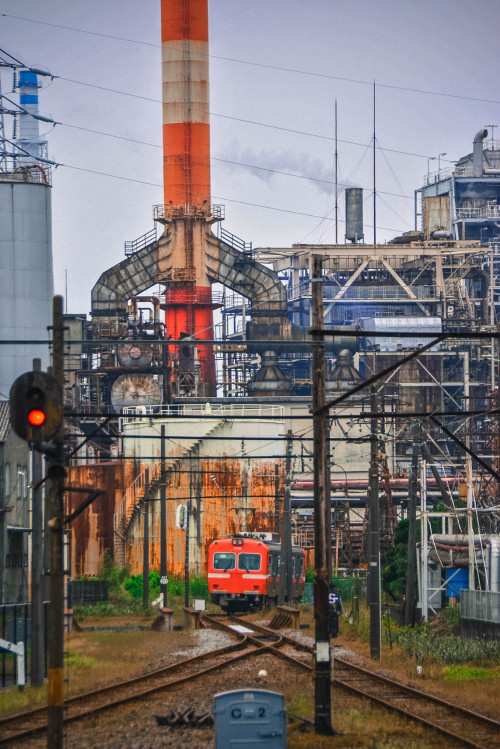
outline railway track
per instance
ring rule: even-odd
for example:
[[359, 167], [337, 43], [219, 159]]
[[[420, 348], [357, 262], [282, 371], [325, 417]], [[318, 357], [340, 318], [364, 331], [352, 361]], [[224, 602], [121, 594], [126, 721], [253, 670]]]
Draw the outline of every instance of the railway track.
[[[136, 701], [192, 680], [259, 653], [262, 648], [243, 635], [238, 635], [238, 642], [220, 649], [208, 651], [200, 655], [180, 661], [171, 665], [126, 681], [121, 682], [69, 698], [64, 703], [65, 712], [64, 719], [65, 724], [86, 718], [94, 714]], [[47, 727], [47, 708], [39, 708], [0, 719], [0, 745], [4, 745], [43, 733]], [[204, 665], [206, 660], [210, 661], [209, 665]]]
[[[202, 619], [204, 626], [217, 628], [229, 633], [238, 640], [234, 644], [189, 658], [133, 679], [69, 698], [65, 702], [65, 724], [83, 719], [97, 713], [131, 703], [190, 681], [256, 655], [271, 654], [312, 675], [313, 648], [285, 634], [240, 617], [204, 615]], [[386, 708], [393, 710], [442, 734], [459, 745], [485, 749], [500, 747], [500, 722], [461, 707], [358, 666], [336, 657], [334, 661], [334, 686], [348, 691]], [[0, 719], [0, 745], [6, 745], [42, 733], [46, 730], [47, 714], [45, 707]], [[246, 628], [239, 631], [234, 629], [234, 625]]]
[[[405, 685], [377, 673], [353, 664], [335, 656], [333, 680], [335, 685], [384, 707], [393, 710], [442, 734], [458, 744], [479, 749], [493, 749], [500, 746], [500, 722], [418, 689]], [[263, 634], [271, 634], [273, 630], [238, 617], [230, 617], [232, 621], [246, 625]], [[313, 647], [299, 643], [293, 638], [280, 633], [282, 642], [313, 654]]]
[[[285, 644], [285, 639], [279, 634], [270, 630], [264, 633], [243, 633], [236, 631], [216, 618], [203, 617], [210, 626], [219, 628], [235, 637], [238, 641], [231, 645], [180, 661], [171, 665], [132, 679], [69, 698], [64, 703], [65, 712], [64, 721], [65, 725], [89, 717], [93, 714], [131, 703], [177, 686], [253, 656], [271, 653], [306, 670], [312, 670], [310, 666], [279, 649]], [[0, 719], [0, 745], [10, 744], [45, 732], [47, 727], [47, 708], [39, 708]], [[208, 660], [209, 666], [203, 663]]]

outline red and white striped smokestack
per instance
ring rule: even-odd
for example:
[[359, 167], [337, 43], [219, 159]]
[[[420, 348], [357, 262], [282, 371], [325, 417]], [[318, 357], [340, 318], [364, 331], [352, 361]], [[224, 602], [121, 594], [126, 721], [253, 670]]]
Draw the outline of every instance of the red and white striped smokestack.
[[[161, 0], [164, 187], [164, 219], [168, 227], [160, 243], [159, 258], [159, 279], [166, 283], [165, 304], [165, 319], [168, 335], [178, 341], [183, 335], [203, 339], [213, 339], [213, 310], [211, 284], [207, 274], [207, 243], [210, 233], [210, 147], [209, 114], [208, 0]], [[216, 371], [213, 347], [200, 345], [197, 349], [197, 360], [200, 366], [201, 384], [197, 394], [210, 396], [216, 393]], [[184, 382], [196, 382], [193, 349], [184, 347], [174, 349], [179, 359], [180, 378]], [[186, 351], [191, 352], [191, 356], [185, 356]]]
[[209, 113], [208, 10], [208, 0], [161, 0], [162, 54], [163, 149], [164, 155], [164, 202], [166, 206], [210, 205], [210, 146]]

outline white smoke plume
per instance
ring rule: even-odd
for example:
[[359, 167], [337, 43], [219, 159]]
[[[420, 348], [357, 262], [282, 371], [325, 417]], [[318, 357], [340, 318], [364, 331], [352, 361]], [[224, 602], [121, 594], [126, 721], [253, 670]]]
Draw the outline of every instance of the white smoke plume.
[[[309, 181], [319, 192], [332, 195], [334, 190], [334, 174], [333, 157], [331, 164], [309, 154], [290, 150], [277, 151], [255, 150], [251, 148], [240, 149], [237, 144], [233, 144], [225, 153], [223, 161], [230, 167], [239, 169], [243, 167], [249, 172], [264, 182], [268, 183], [274, 178], [284, 174], [297, 175]], [[353, 186], [345, 183], [337, 185], [340, 193], [346, 187]]]

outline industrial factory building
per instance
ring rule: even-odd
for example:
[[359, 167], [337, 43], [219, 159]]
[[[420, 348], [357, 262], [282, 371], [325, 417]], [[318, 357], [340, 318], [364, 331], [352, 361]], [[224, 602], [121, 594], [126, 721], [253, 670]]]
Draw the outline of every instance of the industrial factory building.
[[[313, 544], [312, 511], [313, 453], [311, 403], [312, 266], [314, 255], [323, 258], [323, 327], [336, 330], [325, 342], [327, 401], [346, 396], [329, 414], [333, 558], [336, 567], [366, 566], [367, 495], [370, 452], [370, 391], [348, 392], [357, 384], [390, 368], [403, 357], [439, 337], [431, 348], [379, 380], [380, 416], [377, 437], [380, 480], [382, 553], [392, 547], [396, 522], [407, 515], [409, 473], [416, 440], [409, 415], [495, 409], [498, 397], [498, 346], [491, 334], [497, 330], [500, 296], [498, 292], [500, 149], [484, 129], [475, 136], [471, 154], [459, 160], [452, 171], [429, 176], [416, 194], [416, 229], [382, 245], [364, 243], [363, 196], [359, 187], [346, 190], [346, 243], [256, 248], [224, 228], [224, 206], [211, 204], [207, 0], [190, 0], [188, 17], [179, 1], [162, 0], [163, 202], [153, 208], [154, 228], [126, 246], [124, 260], [98, 273], [91, 295], [91, 316], [67, 315], [66, 404], [68, 416], [67, 441], [73, 451], [68, 480], [72, 486], [97, 486], [106, 492], [71, 525], [71, 576], [99, 574], [106, 549], [134, 574], [141, 571], [147, 526], [151, 567], [160, 568], [161, 500], [167, 503], [167, 561], [169, 572], [181, 574], [187, 555], [192, 573], [206, 573], [208, 544], [216, 538], [236, 531], [280, 530], [285, 492], [290, 492], [294, 541], [310, 548]], [[33, 160], [0, 173], [2, 264], [9, 258], [1, 324], [3, 338], [45, 337], [51, 287], [50, 172], [28, 144], [38, 142], [36, 133], [23, 133], [24, 147]], [[472, 490], [476, 509], [498, 506], [498, 484], [476, 463], [473, 479], [464, 490], [465, 454], [433, 421], [420, 439], [428, 446], [428, 501], [451, 509]], [[498, 462], [498, 420], [484, 416], [445, 422], [475, 453]], [[1, 391], [7, 394], [14, 376], [31, 367], [33, 347], [26, 347], [26, 361], [11, 360], [1, 372]], [[498, 512], [480, 516], [484, 533], [499, 533]], [[34, 276], [41, 279], [39, 300], [31, 294]], [[79, 505], [81, 496], [68, 492], [69, 510]], [[441, 338], [445, 334], [466, 333], [467, 339]], [[32, 73], [19, 80], [36, 88]]]

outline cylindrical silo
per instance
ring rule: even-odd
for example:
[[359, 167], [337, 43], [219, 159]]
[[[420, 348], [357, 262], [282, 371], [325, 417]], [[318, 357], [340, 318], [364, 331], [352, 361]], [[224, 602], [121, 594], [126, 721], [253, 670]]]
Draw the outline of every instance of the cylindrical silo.
[[346, 214], [346, 241], [350, 241], [354, 243], [357, 243], [364, 239], [363, 224], [363, 188], [346, 188], [345, 192]]
[[[52, 243], [51, 234], [51, 190], [46, 171], [37, 165], [27, 165], [10, 172], [0, 173], [0, 339], [25, 341], [48, 338], [53, 293]], [[3, 345], [0, 350], [0, 399], [8, 398], [12, 382], [21, 374], [32, 369], [32, 361], [35, 356], [42, 360], [42, 370], [50, 363], [48, 347], [24, 343]]]
[[53, 284], [50, 169], [47, 163], [47, 142], [40, 139], [38, 118], [38, 91], [40, 87], [36, 73], [26, 70], [19, 73], [17, 86], [20, 100], [19, 129], [15, 147], [4, 171], [0, 171], [0, 340], [23, 341], [23, 343], [3, 344], [0, 349], [0, 399], [8, 398], [11, 384], [20, 374], [33, 369], [33, 358], [40, 358], [43, 370], [49, 365], [49, 350], [47, 345], [32, 345], [27, 341], [48, 339], [52, 315]]

